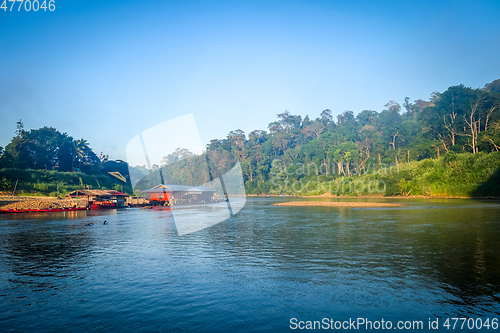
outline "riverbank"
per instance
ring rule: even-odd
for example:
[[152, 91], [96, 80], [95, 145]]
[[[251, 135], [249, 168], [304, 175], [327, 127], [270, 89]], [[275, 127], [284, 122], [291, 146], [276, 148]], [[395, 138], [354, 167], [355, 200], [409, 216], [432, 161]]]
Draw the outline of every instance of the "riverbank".
[[289, 206], [302, 207], [306, 206], [323, 207], [338, 207], [359, 208], [382, 207], [398, 207], [405, 206], [404, 204], [394, 203], [384, 203], [362, 202], [336, 202], [314, 201], [291, 201], [293, 202], [275, 203], [270, 206]]
[[391, 165], [386, 163], [368, 164], [351, 175], [340, 174], [336, 172], [326, 173], [317, 168], [315, 172], [304, 171], [293, 164], [276, 169], [267, 179], [264, 183], [245, 182], [247, 193], [258, 194], [265, 193], [289, 196], [316, 196], [327, 195], [352, 197], [378, 195], [386, 197], [401, 196], [415, 197], [420, 196], [434, 198], [483, 198], [500, 197], [500, 152], [484, 153], [480, 152], [475, 154], [469, 153], [458, 154], [448, 153], [436, 159], [425, 159], [418, 161], [413, 161]]
[[83, 200], [78, 200], [78, 205], [75, 200], [64, 198], [50, 197], [46, 197], [6, 196], [0, 196], [0, 209], [43, 209], [58, 208], [79, 207], [83, 208], [86, 207], [86, 201], [82, 199]]
[[278, 195], [266, 194], [254, 195], [250, 194], [246, 197], [279, 197], [302, 198], [315, 198], [320, 199], [324, 198], [333, 199], [394, 199], [404, 200], [411, 199], [465, 199], [488, 200], [500, 200], [500, 197], [494, 196], [475, 197], [469, 196], [437, 196], [415, 195], [406, 196], [400, 195], [389, 196], [381, 195], [366, 195], [362, 194], [354, 196], [344, 195], [337, 196], [337, 195], [322, 194], [320, 195], [306, 195], [302, 196], [298, 195]]

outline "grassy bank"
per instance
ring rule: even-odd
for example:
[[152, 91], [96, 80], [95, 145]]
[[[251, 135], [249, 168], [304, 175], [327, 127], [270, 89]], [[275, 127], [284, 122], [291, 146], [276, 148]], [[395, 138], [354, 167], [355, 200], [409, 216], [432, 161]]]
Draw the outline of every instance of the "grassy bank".
[[130, 186], [110, 176], [102, 175], [89, 175], [79, 172], [60, 172], [54, 171], [8, 168], [0, 169], [0, 190], [8, 193], [12, 193], [17, 179], [16, 195], [31, 196], [62, 196], [74, 190], [87, 188], [96, 189], [113, 189], [121, 191], [123, 186], [123, 192], [131, 192]]
[[[500, 152], [480, 153], [475, 154], [467, 153], [460, 154], [448, 153], [436, 159], [427, 159], [407, 163], [368, 165], [358, 174], [348, 177], [337, 174], [333, 175], [315, 174], [297, 175], [283, 170], [262, 184], [265, 191], [256, 188], [247, 182], [246, 190], [248, 194], [255, 194], [312, 196], [321, 195], [356, 196], [417, 196], [440, 197], [500, 197]], [[125, 185], [117, 179], [104, 175], [90, 175], [79, 173], [9, 168], [0, 170], [0, 191], [11, 193], [18, 179], [16, 195], [43, 196], [62, 196], [74, 190], [86, 188], [122, 190], [127, 193], [132, 193], [131, 185]]]
[[287, 194], [303, 196], [320, 195], [342, 195], [353, 196], [364, 195], [407, 196], [454, 197], [486, 197], [491, 196], [500, 197], [500, 152], [480, 153], [475, 154], [467, 153], [460, 154], [448, 153], [436, 159], [428, 159], [395, 165], [382, 164], [368, 167], [361, 171], [361, 175], [354, 175], [349, 177], [320, 175], [297, 177], [282, 172], [269, 181], [271, 185], [269, 193], [274, 195]]

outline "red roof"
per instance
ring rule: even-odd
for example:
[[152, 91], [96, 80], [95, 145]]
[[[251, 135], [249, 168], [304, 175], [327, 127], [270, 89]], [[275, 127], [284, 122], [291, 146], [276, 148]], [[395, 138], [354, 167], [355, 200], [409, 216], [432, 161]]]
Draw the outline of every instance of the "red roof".
[[109, 191], [112, 192], [111, 195], [122, 196], [128, 196], [128, 195], [118, 191]]

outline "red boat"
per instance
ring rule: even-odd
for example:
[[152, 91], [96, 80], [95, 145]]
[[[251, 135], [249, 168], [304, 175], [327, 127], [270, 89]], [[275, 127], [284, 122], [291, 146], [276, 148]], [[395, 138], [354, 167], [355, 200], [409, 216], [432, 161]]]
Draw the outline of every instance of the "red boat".
[[25, 211], [20, 209], [2, 209], [1, 208], [0, 213], [25, 213]]
[[118, 205], [118, 203], [111, 201], [93, 201], [89, 203], [90, 209], [94, 210], [99, 209], [108, 209], [125, 208], [125, 206], [123, 205]]
[[84, 208], [78, 207], [80, 208], [61, 208], [41, 209], [0, 209], [0, 213], [23, 213], [42, 212], [60, 212], [73, 211], [86, 210], [86, 208], [82, 207]]

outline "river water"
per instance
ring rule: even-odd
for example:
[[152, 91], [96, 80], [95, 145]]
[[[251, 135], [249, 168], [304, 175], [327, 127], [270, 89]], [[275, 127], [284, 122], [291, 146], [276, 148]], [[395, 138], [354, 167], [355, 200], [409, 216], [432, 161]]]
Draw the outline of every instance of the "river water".
[[[389, 320], [394, 326], [399, 321], [422, 321], [425, 328], [418, 331], [461, 331], [458, 327], [447, 329], [443, 325], [447, 318], [462, 317], [493, 321], [500, 316], [500, 203], [495, 201], [451, 200], [407, 200], [402, 208], [368, 209], [313, 207], [272, 207], [271, 203], [282, 202], [285, 198], [248, 198], [244, 209], [226, 221], [194, 233], [178, 236], [171, 212], [134, 209], [15, 215], [0, 214], [0, 331], [143, 332], [274, 332], [289, 331], [301, 321], [320, 321], [324, 318], [346, 321], [362, 318], [372, 321]], [[438, 330], [428, 330], [428, 322], [438, 319]], [[500, 328], [482, 327], [484, 331], [500, 332]], [[360, 331], [370, 331], [369, 327], [361, 326]]]

